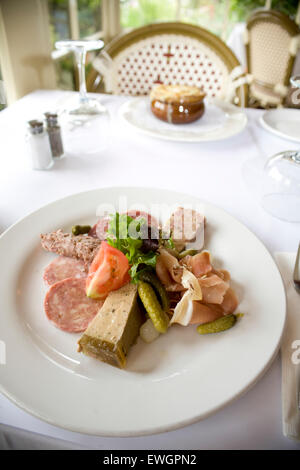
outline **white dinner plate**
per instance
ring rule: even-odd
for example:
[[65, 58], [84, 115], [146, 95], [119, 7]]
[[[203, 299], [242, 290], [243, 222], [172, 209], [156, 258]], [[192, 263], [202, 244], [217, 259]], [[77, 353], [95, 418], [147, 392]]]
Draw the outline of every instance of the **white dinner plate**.
[[120, 107], [119, 113], [121, 117], [129, 125], [136, 130], [153, 137], [174, 141], [195, 142], [215, 141], [228, 138], [237, 134], [243, 130], [247, 123], [247, 116], [241, 109], [233, 105], [217, 100], [209, 102], [205, 101], [205, 112], [202, 118], [194, 122], [186, 124], [172, 124], [162, 121], [155, 117], [151, 111], [149, 97], [131, 98]]
[[283, 138], [296, 142], [300, 143], [300, 110], [296, 109], [275, 109], [266, 111], [260, 118], [260, 122], [263, 127], [270, 132]]
[[[13, 225], [0, 237], [0, 252], [2, 277], [0, 287], [1, 308], [0, 323], [0, 340], [6, 347], [6, 364], [0, 364], [1, 392], [22, 409], [52, 424], [74, 431], [96, 435], [117, 436], [133, 436], [161, 432], [177, 428], [208, 416], [238, 397], [257, 381], [267, 369], [278, 350], [285, 322], [285, 292], [279, 272], [271, 256], [262, 243], [241, 223], [221, 209], [190, 196], [166, 190], [138, 188], [104, 188], [70, 196], [43, 207]], [[190, 206], [202, 211], [207, 219], [205, 248], [211, 251], [214, 267], [224, 267], [230, 271], [233, 285], [240, 301], [238, 311], [244, 314], [232, 329], [215, 335], [199, 336], [195, 326], [182, 327], [176, 324], [151, 344], [146, 344], [140, 339], [131, 349], [126, 370], [121, 370], [77, 352], [77, 341], [81, 335], [63, 332], [50, 323], [43, 310], [43, 302], [46, 291], [42, 278], [44, 268], [56, 255], [43, 251], [39, 242], [39, 234], [62, 228], [69, 231], [73, 224], [92, 223], [96, 220], [96, 209], [100, 203], [113, 204], [117, 210], [119, 200], [126, 200], [129, 208], [134, 204], [157, 215], [158, 207]]]

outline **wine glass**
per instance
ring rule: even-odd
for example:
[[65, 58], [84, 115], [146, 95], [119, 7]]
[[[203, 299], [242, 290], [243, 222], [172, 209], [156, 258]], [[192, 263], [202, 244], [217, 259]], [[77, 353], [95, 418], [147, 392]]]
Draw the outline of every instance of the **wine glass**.
[[55, 45], [58, 50], [66, 50], [74, 53], [78, 70], [79, 82], [79, 93], [66, 102], [60, 114], [64, 135], [65, 146], [68, 153], [76, 153], [84, 154], [97, 153], [107, 146], [107, 142], [109, 129], [109, 115], [108, 111], [99, 100], [87, 94], [85, 75], [86, 53], [89, 51], [98, 50], [102, 48], [104, 44], [102, 40], [63, 40], [55, 42]]
[[300, 222], [300, 151], [284, 151], [275, 155], [268, 160], [264, 168], [262, 182], [262, 205], [267, 212], [276, 217], [282, 220], [290, 222]]
[[[264, 209], [272, 215], [282, 220], [290, 222], [300, 222], [300, 150], [290, 150], [281, 152], [269, 158], [264, 167], [263, 172], [262, 183], [261, 202]], [[290, 82], [293, 87], [300, 88], [300, 75], [290, 77]]]

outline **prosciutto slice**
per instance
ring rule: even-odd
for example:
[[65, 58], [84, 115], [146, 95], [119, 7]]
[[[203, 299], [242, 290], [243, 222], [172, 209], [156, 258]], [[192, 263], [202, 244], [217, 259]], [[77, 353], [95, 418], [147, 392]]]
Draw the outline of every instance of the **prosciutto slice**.
[[217, 270], [213, 269], [211, 272], [215, 274], [225, 281], [225, 282], [229, 282], [231, 278], [230, 273], [226, 270]]
[[197, 301], [193, 301], [193, 309], [191, 317], [189, 324], [202, 324], [214, 321], [223, 316], [224, 313], [220, 305], [204, 304]]
[[185, 289], [181, 284], [181, 280], [183, 271], [183, 267], [179, 263], [177, 259], [166, 250], [162, 247], [159, 251], [159, 256], [157, 257], [156, 268], [156, 273], [158, 277], [167, 290], [172, 292], [177, 291], [181, 291]]
[[211, 262], [210, 257], [210, 253], [206, 251], [197, 254], [193, 256], [187, 256], [182, 259], [181, 262], [184, 265], [198, 278], [207, 274], [212, 271], [213, 268]]
[[221, 307], [226, 314], [228, 314], [233, 313], [236, 309], [239, 303], [236, 295], [234, 291], [231, 287], [229, 287], [224, 296], [223, 302], [221, 303]]
[[180, 301], [176, 306], [172, 317], [170, 323], [178, 323], [185, 326], [189, 324], [192, 318], [193, 314], [193, 305], [194, 301], [198, 300], [202, 300], [202, 293], [201, 288], [197, 279], [190, 271], [185, 268], [183, 272], [182, 279], [182, 284], [186, 290]]
[[222, 278], [215, 274], [209, 274], [209, 275], [199, 279], [198, 281], [200, 285], [202, 291], [203, 301], [205, 303], [222, 304], [224, 297], [226, 293], [229, 288], [229, 284], [222, 279]]
[[[173, 256], [161, 257], [161, 263], [165, 270], [164, 274], [167, 276], [164, 280], [160, 277], [163, 283], [167, 286], [167, 290], [175, 289], [179, 292], [182, 285], [181, 294], [182, 298], [175, 307], [171, 323], [179, 323], [183, 325], [192, 324], [200, 324], [214, 321], [220, 317], [234, 312], [238, 305], [238, 300], [234, 291], [230, 286], [230, 273], [226, 270], [217, 270], [212, 266], [209, 252], [204, 251], [193, 256], [187, 256], [179, 262]], [[174, 279], [171, 275], [173, 268], [177, 273], [178, 267], [178, 263], [183, 269], [184, 274], [174, 285]], [[193, 285], [196, 280], [199, 290]], [[191, 274], [187, 278], [187, 272]], [[169, 263], [165, 263], [168, 259]]]

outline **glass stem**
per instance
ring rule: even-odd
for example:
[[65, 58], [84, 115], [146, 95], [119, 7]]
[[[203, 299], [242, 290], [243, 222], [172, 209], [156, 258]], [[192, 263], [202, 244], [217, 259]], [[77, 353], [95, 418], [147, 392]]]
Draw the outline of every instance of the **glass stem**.
[[288, 151], [284, 153], [283, 158], [289, 161], [291, 161], [297, 164], [300, 164], [300, 151]]
[[75, 55], [78, 69], [79, 83], [80, 102], [84, 104], [87, 100], [87, 94], [85, 76], [86, 51], [83, 48], [75, 50]]
[[296, 151], [292, 158], [293, 158], [294, 161], [299, 164], [300, 162], [300, 151]]

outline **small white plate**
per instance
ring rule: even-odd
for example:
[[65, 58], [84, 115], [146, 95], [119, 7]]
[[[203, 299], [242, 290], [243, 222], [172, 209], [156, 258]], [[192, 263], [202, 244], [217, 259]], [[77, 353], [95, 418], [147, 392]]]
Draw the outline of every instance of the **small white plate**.
[[[117, 436], [134, 436], [171, 430], [208, 416], [238, 397], [257, 381], [267, 369], [278, 350], [285, 322], [285, 292], [279, 272], [271, 256], [261, 242], [241, 223], [219, 208], [190, 196], [166, 190], [146, 188], [104, 188], [70, 196], [45, 206], [26, 217], [7, 230], [0, 238], [0, 253], [2, 276], [0, 286], [1, 311], [0, 320], [0, 341], [6, 348], [6, 364], [0, 364], [0, 391], [22, 409], [52, 424], [74, 431], [96, 435]], [[215, 335], [199, 336], [195, 326], [183, 327], [176, 325], [149, 345], [139, 339], [130, 352], [126, 370], [121, 370], [77, 352], [77, 341], [81, 335], [63, 332], [50, 323], [43, 310], [43, 302], [46, 291], [42, 278], [44, 267], [56, 256], [43, 250], [40, 245], [39, 234], [61, 228], [68, 230], [76, 223], [93, 223], [99, 203], [112, 204], [116, 209], [121, 200], [124, 208], [124, 197], [129, 209], [136, 205], [157, 215], [157, 208], [170, 209], [180, 205], [197, 208], [206, 216], [206, 248], [211, 251], [215, 267], [228, 269], [232, 277], [232, 284], [240, 300], [238, 311], [245, 314], [231, 330]]]
[[263, 127], [268, 131], [280, 137], [296, 142], [300, 143], [300, 110], [296, 109], [275, 109], [266, 111], [260, 118], [260, 122]]
[[233, 105], [218, 100], [214, 100], [210, 102], [205, 101], [205, 112], [201, 118], [193, 123], [183, 124], [172, 124], [162, 121], [155, 117], [151, 111], [149, 97], [142, 97], [130, 99], [121, 106], [119, 112], [120, 116], [132, 127], [150, 136], [167, 140], [190, 142], [200, 142], [215, 141], [231, 137], [242, 131], [245, 127], [247, 123], [247, 118], [245, 113], [239, 108]]

